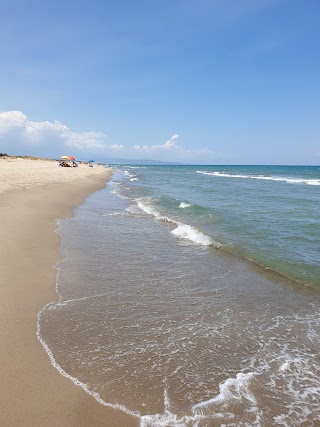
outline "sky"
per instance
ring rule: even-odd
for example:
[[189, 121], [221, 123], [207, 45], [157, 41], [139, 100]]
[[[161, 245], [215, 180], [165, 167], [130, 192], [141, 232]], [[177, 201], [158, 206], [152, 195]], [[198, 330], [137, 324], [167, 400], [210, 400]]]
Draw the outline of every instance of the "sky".
[[57, 158], [63, 155], [72, 155], [78, 159], [151, 159], [176, 162], [206, 164], [291, 164], [312, 165], [320, 163], [320, 0], [310, 0], [62, 0], [48, 2], [36, 0], [12, 0], [1, 4], [0, 29], [0, 152], [12, 155], [32, 155]]

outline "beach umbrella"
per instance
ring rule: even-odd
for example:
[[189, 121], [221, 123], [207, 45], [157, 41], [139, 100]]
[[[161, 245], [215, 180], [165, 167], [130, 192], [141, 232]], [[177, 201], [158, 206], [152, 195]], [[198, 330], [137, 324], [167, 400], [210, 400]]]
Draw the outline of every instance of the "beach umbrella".
[[74, 161], [76, 159], [72, 156], [68, 156], [69, 159]]
[[95, 160], [89, 160], [88, 163], [96, 162], [95, 161]]
[[70, 160], [69, 156], [62, 156], [59, 158], [63, 159]]

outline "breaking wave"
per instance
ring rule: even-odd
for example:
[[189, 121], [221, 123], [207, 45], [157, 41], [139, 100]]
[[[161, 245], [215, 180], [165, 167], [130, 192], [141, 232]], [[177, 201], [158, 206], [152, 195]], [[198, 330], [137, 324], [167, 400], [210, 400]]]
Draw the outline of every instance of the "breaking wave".
[[221, 248], [221, 244], [190, 225], [175, 220], [169, 217], [161, 215], [158, 211], [151, 206], [145, 203], [145, 200], [141, 199], [137, 201], [137, 204], [141, 210], [148, 214], [154, 216], [158, 220], [166, 222], [171, 224], [176, 227], [171, 233], [175, 236], [179, 238], [188, 240], [193, 243], [204, 246], [211, 246], [217, 249]]
[[266, 176], [264, 175], [249, 175], [229, 174], [221, 172], [214, 172], [196, 171], [196, 173], [206, 175], [219, 177], [246, 179], [266, 180], [284, 182], [292, 184], [298, 184], [315, 185], [320, 186], [320, 180], [316, 179], [295, 178], [289, 177]]
[[193, 206], [191, 204], [183, 202], [181, 202], [179, 206], [179, 208], [180, 208], [184, 209]]

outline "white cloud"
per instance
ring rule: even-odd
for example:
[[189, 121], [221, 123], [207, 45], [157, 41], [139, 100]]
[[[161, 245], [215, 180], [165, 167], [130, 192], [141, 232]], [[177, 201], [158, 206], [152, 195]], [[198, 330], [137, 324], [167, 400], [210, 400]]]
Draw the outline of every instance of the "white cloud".
[[192, 163], [214, 162], [217, 158], [216, 153], [207, 148], [193, 149], [186, 148], [178, 144], [179, 134], [173, 134], [164, 144], [150, 145], [136, 145], [126, 148], [122, 145], [112, 144], [107, 144], [105, 141], [106, 137], [104, 133], [98, 132], [77, 132], [72, 130], [62, 123], [57, 121], [51, 122], [47, 121], [39, 122], [29, 120], [27, 116], [19, 111], [8, 111], [6, 112], [0, 112], [0, 151], [12, 155], [30, 155], [53, 158], [58, 158], [62, 155], [72, 155], [78, 158], [86, 158], [87, 156], [105, 159], [124, 156], [129, 159], [137, 158]]
[[151, 152], [161, 150], [171, 150], [178, 149], [182, 148], [175, 144], [175, 141], [179, 138], [179, 134], [174, 134], [172, 137], [163, 144], [150, 146], [146, 145], [142, 146], [136, 145], [133, 148], [138, 151], [140, 151]]
[[76, 151], [82, 154], [93, 152], [104, 152], [121, 150], [125, 147], [121, 145], [109, 145], [104, 142], [105, 134], [98, 132], [77, 132], [73, 131], [65, 125], [57, 121], [52, 122], [46, 121], [42, 122], [30, 121], [25, 114], [19, 111], [0, 112], [0, 143], [1, 151], [5, 151], [9, 154], [16, 154], [21, 155], [25, 154], [36, 155], [47, 157], [58, 157], [63, 154]]
[[157, 145], [143, 145], [145, 146], [135, 145], [133, 148], [134, 150], [143, 154], [150, 154], [155, 155], [157, 159], [173, 161], [190, 162], [196, 162], [198, 161], [203, 162], [204, 159], [208, 161], [213, 161], [216, 157], [216, 153], [211, 150], [207, 147], [202, 148], [198, 149], [188, 149], [176, 143], [179, 137], [179, 134], [173, 134], [165, 143]]

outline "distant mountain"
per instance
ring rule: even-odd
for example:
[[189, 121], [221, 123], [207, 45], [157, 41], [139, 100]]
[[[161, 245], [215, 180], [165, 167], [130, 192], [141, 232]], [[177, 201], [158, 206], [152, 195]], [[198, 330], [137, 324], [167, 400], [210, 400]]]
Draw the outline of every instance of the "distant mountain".
[[127, 165], [180, 165], [183, 163], [175, 162], [166, 162], [157, 160], [145, 159], [103, 159], [98, 161], [99, 163], [103, 163], [113, 165], [120, 165], [118, 164]]

